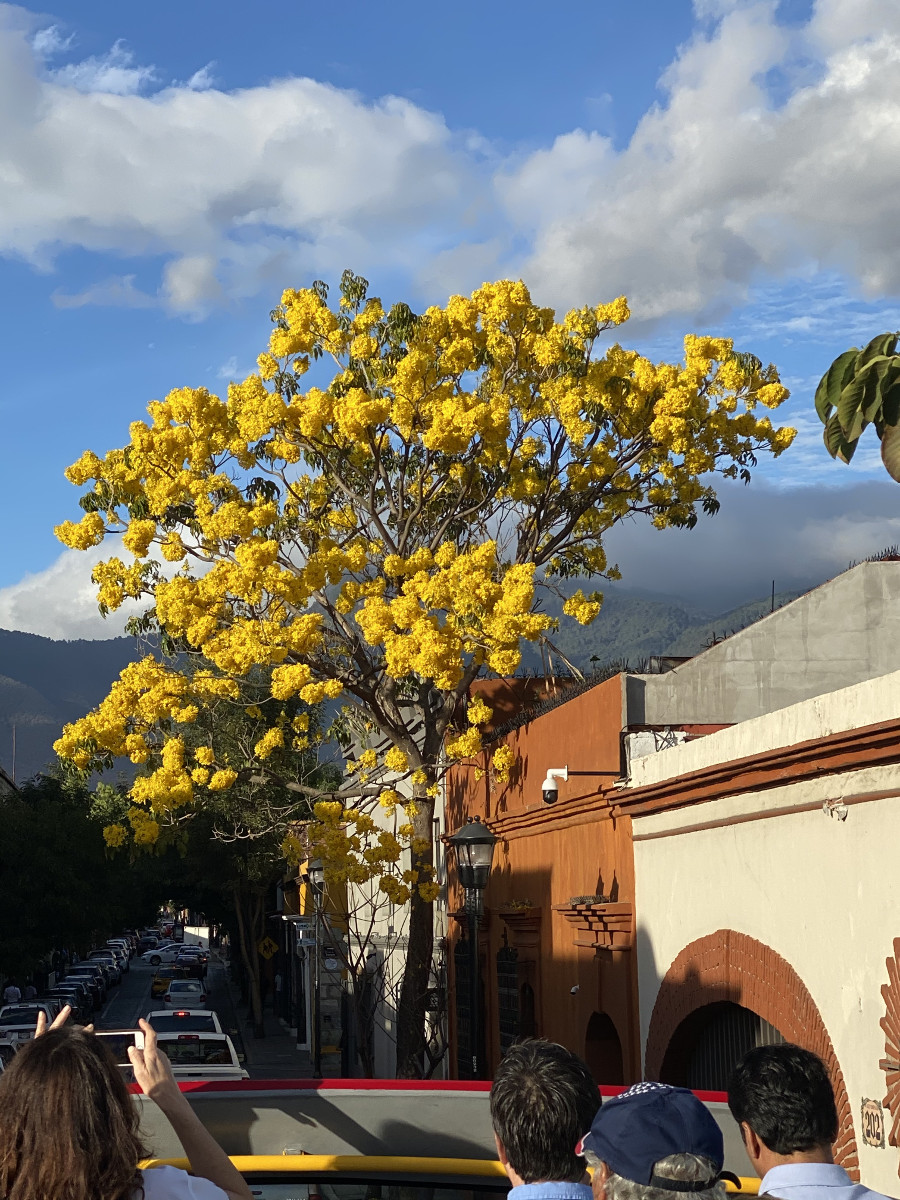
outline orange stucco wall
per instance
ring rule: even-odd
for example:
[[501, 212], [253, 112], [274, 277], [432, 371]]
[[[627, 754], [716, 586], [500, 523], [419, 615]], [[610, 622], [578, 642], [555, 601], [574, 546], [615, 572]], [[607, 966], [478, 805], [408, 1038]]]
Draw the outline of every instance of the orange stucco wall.
[[[531, 960], [538, 1033], [566, 1045], [596, 1063], [607, 1061], [595, 1042], [586, 1046], [588, 1026], [609, 1025], [593, 1014], [607, 1014], [621, 1041], [624, 1082], [639, 1078], [640, 1065], [634, 951], [579, 948], [572, 943], [584, 933], [553, 906], [570, 904], [571, 897], [598, 894], [634, 904], [634, 880], [630, 819], [610, 817], [606, 795], [619, 773], [623, 719], [623, 679], [617, 675], [513, 731], [504, 740], [517, 756], [508, 785], [492, 784], [488, 773], [477, 781], [474, 764], [454, 767], [448, 779], [446, 828], [457, 829], [469, 815], [484, 818], [498, 837], [492, 874], [485, 895], [486, 914], [480, 942], [486, 1001], [486, 1053], [491, 1068], [499, 1060], [496, 954], [506, 938]], [[548, 769], [567, 767], [572, 771], [598, 772], [559, 782], [558, 801], [552, 807], [542, 803], [541, 784]], [[463, 905], [451, 873], [450, 911]], [[459, 925], [454, 921], [450, 941], [459, 937]], [[451, 1040], [454, 1007], [451, 995]]]

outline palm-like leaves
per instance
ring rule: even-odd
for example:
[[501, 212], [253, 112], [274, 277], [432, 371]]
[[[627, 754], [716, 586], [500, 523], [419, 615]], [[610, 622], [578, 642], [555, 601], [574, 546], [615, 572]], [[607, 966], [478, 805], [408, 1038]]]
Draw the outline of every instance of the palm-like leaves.
[[824, 441], [830, 455], [848, 464], [852, 458], [860, 436], [869, 424], [874, 424], [881, 446], [881, 454], [886, 469], [893, 479], [900, 481], [900, 355], [896, 351], [900, 333], [888, 332], [874, 337], [862, 351], [855, 347], [843, 353], [833, 361], [819, 383], [815, 398], [816, 411], [824, 425]]

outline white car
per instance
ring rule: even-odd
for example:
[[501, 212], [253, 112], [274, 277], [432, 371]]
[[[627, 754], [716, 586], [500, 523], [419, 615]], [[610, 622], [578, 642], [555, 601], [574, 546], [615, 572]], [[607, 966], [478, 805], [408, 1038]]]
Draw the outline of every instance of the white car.
[[169, 1034], [183, 1032], [195, 1033], [204, 1032], [220, 1034], [224, 1032], [216, 1012], [208, 1009], [188, 1008], [171, 1009], [167, 1009], [151, 1011], [145, 1018], [157, 1033]]
[[249, 1078], [249, 1073], [242, 1068], [230, 1037], [224, 1034], [209, 1033], [165, 1034], [158, 1036], [158, 1046], [169, 1058], [175, 1079], [179, 1081], [237, 1081]]
[[173, 944], [168, 946], [159, 946], [145, 952], [141, 955], [141, 960], [153, 966], [158, 966], [163, 963], [168, 964], [174, 963], [181, 950], [181, 945]]
[[171, 979], [168, 990], [162, 999], [166, 1009], [173, 1010], [205, 1009], [207, 1005], [208, 995], [207, 990], [203, 981], [192, 978]]

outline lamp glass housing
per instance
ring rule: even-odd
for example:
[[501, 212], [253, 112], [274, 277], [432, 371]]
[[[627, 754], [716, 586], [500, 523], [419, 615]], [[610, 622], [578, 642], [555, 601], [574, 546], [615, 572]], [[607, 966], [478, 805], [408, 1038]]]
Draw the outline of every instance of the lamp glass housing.
[[482, 891], [486, 886], [490, 873], [496, 837], [483, 823], [474, 818], [469, 818], [466, 824], [447, 840], [456, 849], [459, 881], [464, 890], [475, 890]]
[[315, 859], [308, 863], [306, 872], [311, 886], [317, 893], [321, 894], [324, 889], [324, 865], [321, 859]]

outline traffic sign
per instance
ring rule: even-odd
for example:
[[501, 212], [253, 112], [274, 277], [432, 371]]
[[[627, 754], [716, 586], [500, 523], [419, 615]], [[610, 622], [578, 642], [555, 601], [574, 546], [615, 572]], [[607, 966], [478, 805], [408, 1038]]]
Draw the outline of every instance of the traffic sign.
[[278, 950], [278, 945], [271, 937], [267, 936], [258, 942], [257, 946], [259, 954], [266, 959], [271, 959]]

